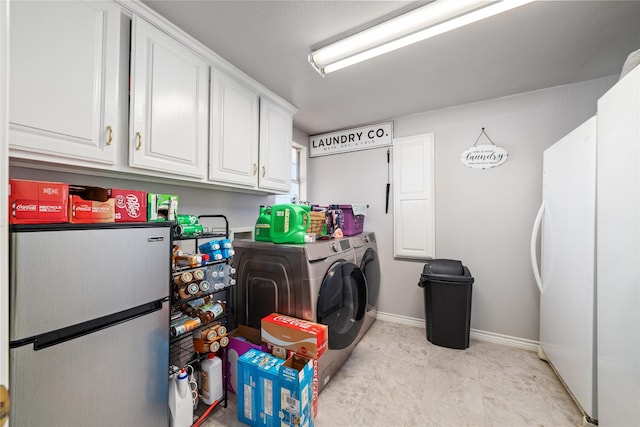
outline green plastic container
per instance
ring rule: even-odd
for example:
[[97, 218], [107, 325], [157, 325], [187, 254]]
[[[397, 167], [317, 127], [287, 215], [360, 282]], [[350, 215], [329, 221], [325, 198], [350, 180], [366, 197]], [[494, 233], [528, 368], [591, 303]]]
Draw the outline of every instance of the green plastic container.
[[304, 243], [307, 230], [310, 224], [310, 218], [309, 216], [310, 206], [306, 205], [288, 204], [281, 204], [271, 206], [271, 214], [270, 231], [271, 241], [275, 243]]
[[271, 240], [270, 232], [271, 224], [271, 207], [260, 206], [259, 216], [255, 224], [254, 237], [255, 241], [265, 241], [270, 242]]

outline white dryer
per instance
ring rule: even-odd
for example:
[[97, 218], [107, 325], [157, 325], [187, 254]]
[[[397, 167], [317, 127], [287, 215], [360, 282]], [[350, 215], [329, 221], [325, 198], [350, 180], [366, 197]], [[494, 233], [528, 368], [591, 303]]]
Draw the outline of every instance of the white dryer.
[[265, 316], [274, 312], [328, 325], [328, 349], [318, 361], [319, 390], [321, 391], [349, 356], [355, 346], [365, 319], [367, 307], [367, 290], [364, 274], [356, 262], [355, 253], [348, 238], [304, 244], [277, 244], [247, 240], [234, 240], [235, 254], [233, 260], [237, 280], [234, 299], [234, 313], [238, 323], [260, 329], [260, 320]]
[[380, 266], [376, 241], [376, 237], [374, 232], [365, 232], [351, 237], [350, 238], [356, 257], [356, 263], [362, 271], [365, 277], [367, 285], [367, 307], [364, 322], [356, 341], [359, 342], [371, 326], [376, 321], [378, 306], [378, 299], [380, 290], [381, 276]]

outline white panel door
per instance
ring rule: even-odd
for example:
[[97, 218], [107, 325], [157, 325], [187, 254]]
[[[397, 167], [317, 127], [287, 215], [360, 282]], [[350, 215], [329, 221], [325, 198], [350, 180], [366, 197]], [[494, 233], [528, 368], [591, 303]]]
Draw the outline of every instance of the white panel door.
[[608, 91], [598, 102], [597, 248], [598, 370], [598, 411], [601, 426], [640, 426], [640, 67], [636, 67]]
[[257, 187], [258, 179], [258, 94], [246, 87], [216, 68], [212, 68], [210, 141], [209, 166], [209, 179], [253, 188]]
[[260, 130], [259, 163], [260, 168], [259, 183], [260, 188], [285, 192], [290, 192], [291, 171], [292, 129], [292, 114], [264, 97], [260, 101]]
[[130, 155], [130, 166], [199, 178], [204, 178], [206, 169], [208, 138], [208, 102], [209, 68], [207, 62], [185, 46], [162, 31], [138, 17], [134, 16], [132, 22], [132, 77]]
[[594, 341], [595, 291], [594, 287], [596, 148], [596, 118], [593, 117], [546, 150], [543, 159], [543, 199], [544, 209], [542, 221], [541, 270], [543, 292], [540, 297], [540, 345], [548, 358], [588, 415], [595, 419], [594, 378]]
[[394, 197], [394, 256], [421, 259], [431, 258], [435, 257], [434, 186], [434, 165], [433, 161], [434, 139], [433, 133], [415, 136], [393, 139], [393, 180], [392, 189]]
[[116, 147], [117, 124], [120, 11], [116, 4], [106, 1], [96, 2], [74, 1], [11, 1], [10, 20], [10, 105], [9, 110], [10, 132], [10, 153], [13, 157], [32, 158], [43, 155], [50, 161], [56, 159], [63, 163], [73, 163], [72, 159], [111, 165], [115, 163]]

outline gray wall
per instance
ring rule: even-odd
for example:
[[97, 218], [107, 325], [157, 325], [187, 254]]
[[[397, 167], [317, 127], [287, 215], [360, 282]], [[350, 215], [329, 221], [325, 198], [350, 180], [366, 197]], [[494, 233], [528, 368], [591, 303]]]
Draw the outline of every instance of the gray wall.
[[180, 213], [200, 215], [205, 214], [222, 214], [226, 216], [232, 229], [236, 228], [253, 227], [259, 212], [259, 206], [272, 204], [273, 196], [268, 196], [240, 193], [230, 191], [212, 190], [183, 186], [144, 182], [68, 173], [57, 172], [21, 167], [10, 167], [10, 178], [17, 179], [30, 179], [67, 182], [71, 184], [84, 185], [90, 185], [108, 188], [117, 188], [132, 189], [154, 193], [175, 194], [179, 196], [178, 209]]
[[[394, 118], [394, 135], [401, 137], [431, 132], [435, 133], [436, 257], [462, 259], [475, 277], [472, 311], [472, 328], [532, 340], [538, 340], [538, 296], [529, 265], [528, 245], [531, 226], [541, 199], [542, 151], [595, 113], [597, 100], [616, 80], [611, 77], [442, 110]], [[415, 319], [424, 317], [423, 294], [417, 283], [424, 262], [393, 259], [392, 210], [386, 215], [384, 209], [387, 175], [386, 148], [309, 159], [309, 200], [315, 203], [368, 203], [370, 207], [364, 228], [377, 233], [382, 267], [382, 286], [379, 311]], [[151, 192], [179, 194], [179, 211], [194, 214], [220, 213], [228, 216], [232, 228], [253, 227], [260, 204], [273, 204], [273, 197], [172, 185], [49, 171], [20, 167], [10, 167], [10, 178], [53, 180], [79, 184], [136, 189]], [[510, 159], [499, 168], [483, 171], [464, 168], [458, 160], [460, 153], [473, 144], [483, 126], [491, 138], [509, 151]], [[307, 135], [294, 128], [294, 141], [307, 145]]]
[[[595, 113], [597, 100], [615, 81], [614, 76], [468, 105], [394, 118], [394, 137], [402, 137], [433, 132], [435, 137], [435, 183], [436, 257], [460, 259], [469, 267], [475, 279], [473, 293], [471, 325], [473, 329], [538, 341], [539, 300], [529, 261], [529, 242], [532, 224], [541, 200], [542, 154], [544, 150]], [[385, 188], [387, 180], [386, 148], [309, 159], [309, 200], [318, 203], [366, 203], [370, 205], [364, 228], [377, 233], [382, 271], [382, 283], [379, 311], [412, 318], [424, 318], [423, 293], [417, 284], [424, 262], [393, 259], [392, 206], [390, 202], [389, 214], [385, 214]], [[485, 170], [466, 169], [459, 161], [460, 154], [474, 144], [483, 126], [496, 144], [506, 148], [510, 156], [508, 162], [497, 168]]]

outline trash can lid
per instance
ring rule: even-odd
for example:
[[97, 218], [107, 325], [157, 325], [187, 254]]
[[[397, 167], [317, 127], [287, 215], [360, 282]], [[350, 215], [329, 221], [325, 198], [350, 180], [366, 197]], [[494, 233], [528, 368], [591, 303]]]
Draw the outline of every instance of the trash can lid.
[[423, 275], [458, 275], [460, 276], [465, 274], [464, 268], [462, 262], [458, 260], [442, 259], [433, 259], [427, 261], [423, 268]]

